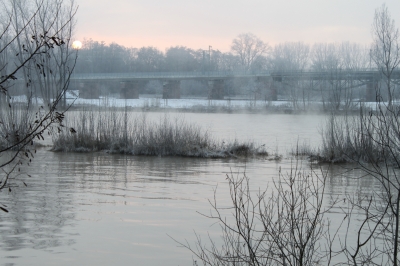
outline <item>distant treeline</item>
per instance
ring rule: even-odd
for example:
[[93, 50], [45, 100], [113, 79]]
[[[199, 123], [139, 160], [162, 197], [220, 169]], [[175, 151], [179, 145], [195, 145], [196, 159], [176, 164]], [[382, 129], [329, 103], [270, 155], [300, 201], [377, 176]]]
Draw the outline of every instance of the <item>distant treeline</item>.
[[356, 69], [371, 67], [370, 48], [364, 45], [346, 42], [342, 43], [319, 43], [312, 45], [301, 42], [288, 42], [272, 46], [250, 33], [240, 35], [232, 41], [230, 52], [224, 52], [208, 47], [196, 50], [182, 46], [171, 47], [163, 51], [153, 47], [130, 48], [114, 43], [108, 44], [90, 39], [84, 39], [82, 48], [79, 52], [79, 57], [75, 73], [120, 73], [124, 72], [185, 71], [205, 71], [250, 70], [290, 71], [319, 70]]
[[[225, 81], [223, 94], [229, 98], [238, 96], [256, 100], [283, 100], [288, 101], [293, 109], [309, 109], [313, 102], [322, 103], [324, 110], [352, 109], [358, 106], [360, 102], [366, 101], [371, 102], [376, 101], [377, 97], [389, 102], [400, 99], [400, 91], [397, 84], [398, 77], [392, 74], [397, 68], [400, 51], [383, 44], [380, 40], [375, 38], [371, 45], [365, 45], [347, 42], [337, 43], [322, 43], [308, 44], [301, 42], [287, 42], [271, 46], [251, 33], [239, 34], [232, 42], [230, 52], [222, 52], [210, 46], [205, 49], [193, 49], [182, 46], [169, 47], [164, 52], [154, 47], [129, 48], [113, 43], [108, 45], [91, 39], [85, 40], [80, 51], [75, 73], [116, 73], [139, 72], [178, 72], [223, 71], [268, 71], [276, 74], [275, 78], [267, 80], [253, 79], [233, 79]], [[182, 95], [188, 94], [207, 97], [208, 85], [195, 80], [188, 80], [181, 83]], [[372, 76], [361, 78], [351, 75], [354, 71], [378, 69], [381, 78], [372, 79]], [[148, 83], [140, 93], [160, 93], [162, 86], [156, 84]], [[306, 75], [306, 71], [321, 72], [321, 78], [316, 79]], [[285, 72], [297, 73], [295, 75], [279, 75]]]

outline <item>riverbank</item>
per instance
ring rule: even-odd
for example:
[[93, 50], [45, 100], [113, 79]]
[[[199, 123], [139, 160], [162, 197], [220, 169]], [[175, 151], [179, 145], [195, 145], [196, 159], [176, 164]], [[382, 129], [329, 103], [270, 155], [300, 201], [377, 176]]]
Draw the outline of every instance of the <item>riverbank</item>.
[[[323, 113], [327, 113], [331, 112], [323, 103], [318, 101], [304, 102], [296, 102], [285, 100], [270, 101], [247, 99], [240, 98], [217, 100], [212, 100], [201, 98], [164, 99], [160, 97], [156, 97], [149, 95], [144, 95], [137, 99], [124, 99], [110, 98], [106, 97], [97, 99], [83, 99], [79, 98], [72, 100], [68, 100], [71, 105], [73, 102], [73, 108], [79, 108], [92, 106], [111, 106], [121, 108], [126, 108], [130, 110], [140, 111], [161, 112], [159, 111], [180, 112], [231, 113], [273, 113], [296, 114]], [[346, 112], [357, 111], [361, 105], [365, 108], [375, 109], [376, 102], [355, 102], [350, 104]], [[342, 108], [335, 111], [339, 113], [344, 111]]]

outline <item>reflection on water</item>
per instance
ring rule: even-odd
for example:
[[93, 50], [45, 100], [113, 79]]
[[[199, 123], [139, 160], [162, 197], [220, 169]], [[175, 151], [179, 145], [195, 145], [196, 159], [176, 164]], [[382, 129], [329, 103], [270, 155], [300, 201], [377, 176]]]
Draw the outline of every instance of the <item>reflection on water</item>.
[[[20, 175], [21, 185], [10, 192], [0, 192], [0, 201], [8, 206], [10, 213], [0, 213], [0, 254], [2, 263], [12, 265], [90, 265], [191, 265], [192, 255], [186, 250], [178, 247], [168, 235], [180, 240], [186, 239], [193, 243], [195, 239], [193, 230], [206, 237], [207, 232], [218, 241], [219, 227], [196, 212], [209, 213], [210, 207], [207, 200], [213, 198], [214, 189], [218, 186], [217, 199], [220, 206], [228, 206], [230, 202], [226, 174], [246, 171], [255, 190], [265, 188], [277, 174], [280, 168], [289, 169], [293, 163], [288, 157], [279, 162], [257, 159], [247, 161], [243, 160], [205, 159], [158, 157], [137, 157], [100, 153], [54, 153], [42, 148], [37, 154], [32, 166], [26, 169], [32, 177]], [[270, 145], [271, 149], [278, 150], [282, 153], [299, 140], [319, 139], [318, 126], [324, 117], [268, 115], [186, 114], [184, 119], [202, 124], [219, 138], [252, 139]], [[371, 178], [356, 179], [348, 178], [360, 173], [342, 173], [346, 170], [341, 168], [327, 169], [324, 165], [323, 169], [329, 176], [327, 190], [330, 195], [341, 197], [346, 193], [355, 192], [359, 187], [372, 189], [375, 185]], [[304, 163], [303, 168], [307, 168], [308, 164]], [[22, 181], [29, 185], [25, 188]], [[154, 117], [158, 114], [149, 114]]]

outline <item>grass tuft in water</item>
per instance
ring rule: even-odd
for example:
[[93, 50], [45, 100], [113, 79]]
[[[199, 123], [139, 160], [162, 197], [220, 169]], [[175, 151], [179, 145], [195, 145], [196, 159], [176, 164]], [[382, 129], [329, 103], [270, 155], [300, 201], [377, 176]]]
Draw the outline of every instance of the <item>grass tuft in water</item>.
[[116, 109], [109, 109], [106, 111], [98, 111], [88, 110], [79, 112], [74, 118], [70, 119], [67, 118], [65, 123], [66, 128], [74, 128], [76, 132], [64, 131], [53, 137], [53, 150], [67, 152], [83, 152], [106, 151], [110, 153], [151, 156], [175, 156], [217, 158], [268, 156], [267, 152], [264, 145], [260, 146], [250, 142], [240, 142], [236, 140], [232, 142], [218, 141], [213, 138], [209, 133], [196, 124], [190, 123], [182, 119], [172, 119], [167, 115], [163, 116], [157, 121], [149, 121], [145, 115], [132, 116], [129, 112], [120, 111]]

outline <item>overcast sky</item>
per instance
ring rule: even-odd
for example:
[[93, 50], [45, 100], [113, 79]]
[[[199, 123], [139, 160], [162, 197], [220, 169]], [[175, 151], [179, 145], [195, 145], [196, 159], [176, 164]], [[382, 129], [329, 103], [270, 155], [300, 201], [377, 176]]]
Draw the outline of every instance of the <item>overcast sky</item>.
[[400, 0], [379, 1], [375, 0], [111, 0], [76, 0], [79, 6], [75, 39], [82, 40], [87, 37], [97, 41], [104, 41], [108, 44], [114, 42], [129, 47], [153, 46], [163, 50], [168, 47], [180, 45], [196, 49], [208, 49], [209, 45], [214, 49], [218, 49], [225, 52], [229, 50], [231, 42], [238, 34], [250, 32], [272, 45], [282, 42], [291, 41], [300, 41], [308, 43], [323, 42], [337, 42], [348, 41], [369, 44], [371, 40], [371, 26], [375, 9], [385, 2], [396, 21], [396, 26], [400, 28]]

